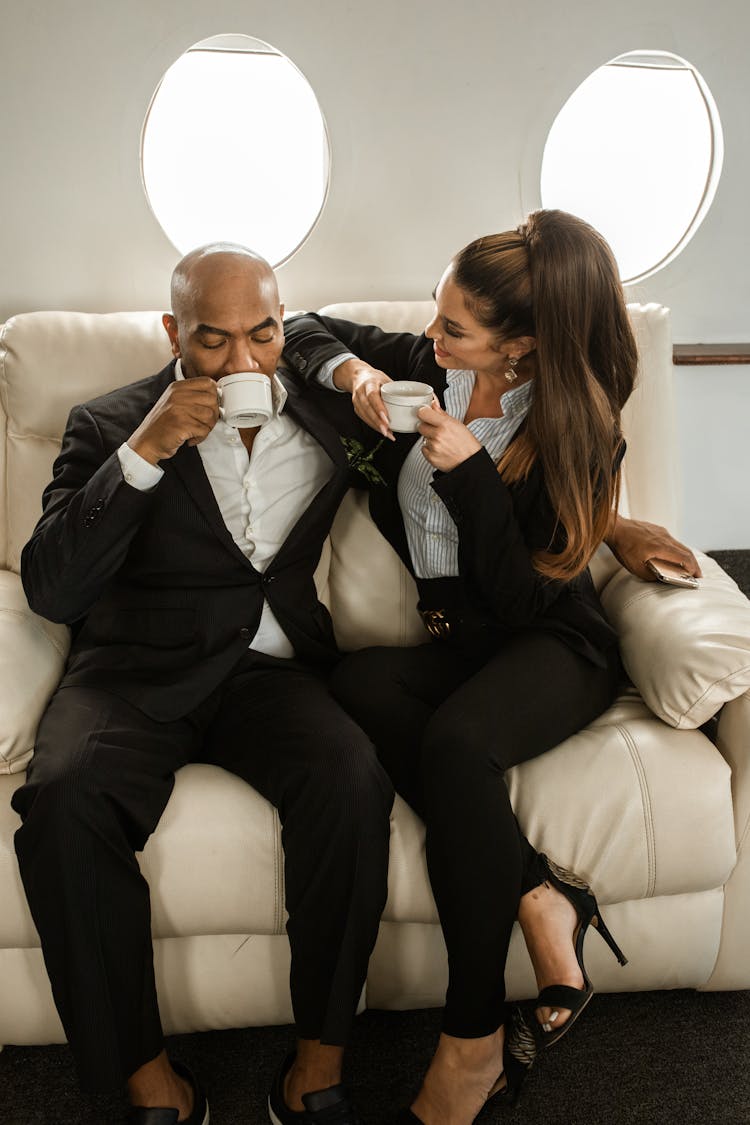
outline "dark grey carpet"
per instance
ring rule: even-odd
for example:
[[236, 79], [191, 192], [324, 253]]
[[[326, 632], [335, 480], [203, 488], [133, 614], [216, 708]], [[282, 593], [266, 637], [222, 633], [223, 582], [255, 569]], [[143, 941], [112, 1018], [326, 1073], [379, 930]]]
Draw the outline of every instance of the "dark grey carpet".
[[[571, 1033], [541, 1057], [530, 1075], [520, 1106], [513, 1112], [486, 1114], [482, 1122], [506, 1121], [515, 1125], [750, 1125], [750, 992], [709, 993], [673, 992], [597, 996]], [[169, 1051], [198, 1070], [209, 1092], [212, 1125], [266, 1125], [265, 1094], [278, 1063], [293, 1041], [293, 1029], [273, 1027], [178, 1036], [169, 1040]], [[368, 1012], [359, 1017], [347, 1062], [347, 1080], [351, 1085], [365, 1125], [382, 1125], [408, 1100], [428, 1062], [439, 1031], [439, 1012], [424, 1011], [403, 1013]], [[66, 1047], [7, 1047], [0, 1057], [0, 1125], [114, 1125], [124, 1119], [125, 1103], [116, 1099], [85, 1099], [78, 1090], [70, 1054]], [[710, 552], [750, 596], [750, 551]]]
[[[487, 1113], [481, 1120], [489, 1124], [506, 1120], [512, 1125], [747, 1125], [750, 1121], [750, 992], [700, 994], [688, 991], [597, 996], [570, 1034], [537, 1061], [516, 1111]], [[439, 1014], [433, 1011], [401, 1013], [366, 1012], [358, 1019], [345, 1073], [366, 1125], [384, 1125], [408, 1099], [429, 1058], [439, 1030]], [[283, 1053], [293, 1041], [292, 1028], [266, 1028], [177, 1036], [169, 1041], [170, 1053], [198, 1069], [210, 1097], [212, 1125], [266, 1125], [265, 1092]], [[0, 1121], [5, 1125], [100, 1125], [123, 1121], [124, 1103], [109, 1099], [84, 1099], [78, 1091], [69, 1052], [66, 1047], [8, 1048], [0, 1056]]]
[[719, 550], [706, 552], [716, 560], [719, 564], [737, 583], [746, 595], [750, 598], [750, 550]]

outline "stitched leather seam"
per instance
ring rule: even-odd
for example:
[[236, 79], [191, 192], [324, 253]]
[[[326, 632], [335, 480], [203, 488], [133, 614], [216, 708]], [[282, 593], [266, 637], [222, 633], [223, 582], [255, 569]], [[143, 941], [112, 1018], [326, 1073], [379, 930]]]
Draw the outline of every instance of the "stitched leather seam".
[[33, 745], [20, 751], [20, 753], [12, 749], [8, 751], [0, 750], [0, 761], [9, 764], [19, 761], [32, 753], [34, 748]]
[[653, 809], [644, 768], [638, 752], [636, 744], [629, 732], [624, 726], [617, 724], [617, 728], [629, 750], [641, 791], [647, 852], [648, 881], [645, 898], [654, 898], [656, 879], [655, 844], [653, 814]]
[[285, 895], [283, 861], [283, 850], [281, 840], [281, 825], [277, 810], [271, 808], [271, 814], [273, 818], [274, 838], [274, 911], [273, 926], [276, 935], [285, 933], [284, 905]]
[[750, 836], [750, 816], [747, 816], [744, 827], [737, 842], [736, 848], [738, 860], [742, 853], [746, 842]]
[[34, 749], [33, 745], [18, 752], [13, 751], [7, 752], [0, 752], [0, 764], [3, 766], [0, 769], [0, 776], [12, 776], [15, 774], [25, 772], [28, 767]]
[[29, 438], [52, 443], [58, 446], [61, 446], [61, 439], [57, 438], [30, 432], [20, 433], [13, 430], [8, 427], [6, 432], [9, 439], [22, 440]]
[[623, 603], [621, 612], [625, 612], [633, 606], [646, 598], [652, 596], [652, 591], [647, 589], [647, 590], [639, 592], [627, 598]]
[[[736, 833], [736, 845], [737, 863], [743, 853], [745, 845], [750, 838], [750, 809], [742, 827], [740, 831]], [[717, 743], [717, 749], [726, 763], [732, 768], [728, 758], [729, 749], [726, 753], [723, 747], [724, 741], [720, 733]], [[743, 693], [750, 698], [750, 691]], [[734, 806], [734, 796], [732, 802]], [[737, 697], [738, 700], [743, 697]]]
[[15, 618], [24, 622], [39, 635], [43, 637], [58, 653], [65, 661], [67, 652], [64, 646], [60, 644], [35, 622], [29, 614], [22, 611], [0, 607], [0, 616]]
[[8, 322], [6, 321], [2, 326], [0, 330], [0, 404], [7, 417], [7, 389], [6, 366], [7, 349], [6, 346], [6, 337]]
[[[715, 679], [708, 685], [703, 693], [695, 700], [691, 704], [688, 708], [681, 712], [679, 719], [689, 718], [693, 710], [700, 705], [709, 694], [717, 687], [737, 677], [750, 673], [750, 663], [731, 671], [724, 676]], [[716, 711], [720, 709], [721, 704], [717, 704]]]

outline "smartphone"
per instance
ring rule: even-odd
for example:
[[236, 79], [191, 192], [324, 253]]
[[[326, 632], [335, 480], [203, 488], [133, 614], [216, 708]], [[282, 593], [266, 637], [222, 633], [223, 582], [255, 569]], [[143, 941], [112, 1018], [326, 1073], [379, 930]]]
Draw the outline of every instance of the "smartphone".
[[691, 588], [696, 588], [700, 585], [698, 579], [691, 575], [678, 564], [657, 558], [648, 559], [646, 564], [659, 581], [672, 585]]

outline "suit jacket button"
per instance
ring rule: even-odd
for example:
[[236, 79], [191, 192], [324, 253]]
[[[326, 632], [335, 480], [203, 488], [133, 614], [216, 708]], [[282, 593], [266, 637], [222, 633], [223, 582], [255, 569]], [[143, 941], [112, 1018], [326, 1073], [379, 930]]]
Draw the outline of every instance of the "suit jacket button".
[[246, 627], [244, 627], [239, 630], [239, 634], [242, 639], [246, 640], [250, 639], [251, 635], [251, 631]]

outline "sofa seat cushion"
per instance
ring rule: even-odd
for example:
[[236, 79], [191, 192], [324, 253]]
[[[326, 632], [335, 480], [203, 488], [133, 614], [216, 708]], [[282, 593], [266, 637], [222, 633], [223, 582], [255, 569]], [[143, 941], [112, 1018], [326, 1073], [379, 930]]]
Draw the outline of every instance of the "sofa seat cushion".
[[39, 719], [59, 681], [63, 671], [70, 644], [69, 630], [64, 626], [47, 621], [30, 610], [18, 575], [6, 570], [0, 570], [0, 714], [2, 721], [0, 728], [0, 773], [23, 772], [31, 757]]
[[[509, 770], [507, 777], [511, 797], [521, 828], [535, 847], [589, 880], [602, 904], [715, 889], [725, 882], [736, 860], [729, 768], [712, 743], [699, 731], [677, 732], [654, 717], [635, 694], [623, 696], [593, 724], [540, 757]], [[437, 922], [437, 914], [429, 885], [424, 854], [424, 827], [399, 797], [392, 832], [388, 903], [383, 917], [388, 921]]]
[[[508, 784], [521, 826], [533, 844], [590, 881], [603, 904], [714, 889], [726, 881], [736, 859], [729, 768], [709, 740], [699, 731], [678, 732], [655, 719], [637, 697], [624, 697], [600, 719], [547, 754], [509, 771]], [[218, 767], [197, 763], [178, 771], [174, 791], [157, 830], [139, 860], [152, 889], [154, 936], [160, 938], [201, 934], [281, 934], [285, 925], [283, 866], [280, 826], [276, 810], [245, 783]], [[388, 904], [384, 916], [387, 921], [437, 922], [437, 914], [426, 871], [423, 824], [399, 797], [392, 818]], [[0, 891], [4, 907], [0, 915], [0, 944], [11, 947], [33, 947], [39, 943], [25, 900], [13, 852], [12, 835], [20, 821], [8, 806], [12, 791], [23, 777], [0, 777]]]
[[[138, 861], [151, 889], [153, 935], [157, 938], [217, 934], [284, 934], [285, 928], [283, 861], [279, 820], [275, 809], [245, 782], [214, 765], [192, 764], [177, 772], [174, 790], [155, 834], [150, 838]], [[23, 781], [23, 775], [0, 777], [0, 920], [0, 947], [36, 947], [40, 942], [26, 903], [13, 848], [13, 834], [21, 821], [9, 806], [12, 793]]]

